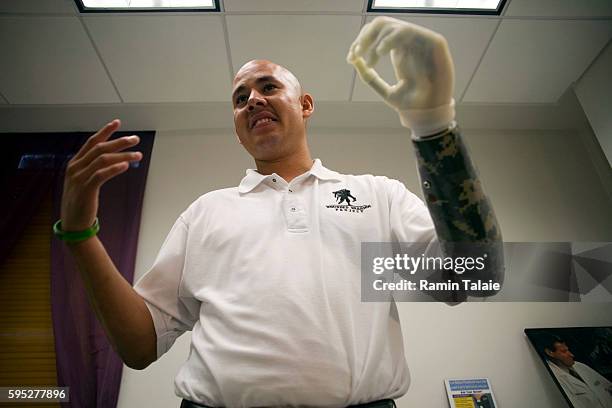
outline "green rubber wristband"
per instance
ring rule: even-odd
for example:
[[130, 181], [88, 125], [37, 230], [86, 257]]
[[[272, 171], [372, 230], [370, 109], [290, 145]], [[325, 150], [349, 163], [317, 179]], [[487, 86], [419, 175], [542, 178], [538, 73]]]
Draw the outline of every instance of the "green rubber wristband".
[[74, 243], [83, 241], [89, 238], [95, 236], [99, 232], [100, 228], [99, 221], [97, 217], [96, 217], [93, 225], [87, 229], [82, 231], [65, 231], [61, 229], [61, 220], [58, 220], [53, 226], [53, 231], [56, 236], [60, 239], [66, 242]]

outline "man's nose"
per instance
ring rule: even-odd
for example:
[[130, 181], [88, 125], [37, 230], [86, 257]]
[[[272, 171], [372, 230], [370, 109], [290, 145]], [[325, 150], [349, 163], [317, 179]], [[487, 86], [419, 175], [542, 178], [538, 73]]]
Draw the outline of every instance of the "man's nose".
[[265, 106], [267, 102], [266, 101], [256, 90], [252, 90], [247, 103], [248, 107], [249, 112], [250, 111], [254, 110], [256, 106]]

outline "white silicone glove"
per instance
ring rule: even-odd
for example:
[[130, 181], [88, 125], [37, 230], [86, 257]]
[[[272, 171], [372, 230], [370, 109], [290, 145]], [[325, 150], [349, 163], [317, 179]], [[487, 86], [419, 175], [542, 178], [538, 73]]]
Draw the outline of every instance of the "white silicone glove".
[[[455, 116], [453, 95], [454, 83], [454, 72], [453, 63], [446, 40], [442, 35], [417, 25], [385, 16], [380, 16], [364, 26], [356, 39], [351, 46], [346, 60], [354, 66], [362, 80], [380, 94], [385, 102], [399, 113], [402, 125], [411, 129], [415, 138], [431, 135], [444, 130], [450, 126]], [[381, 57], [390, 52], [397, 83], [393, 85], [387, 84], [373, 68]]]

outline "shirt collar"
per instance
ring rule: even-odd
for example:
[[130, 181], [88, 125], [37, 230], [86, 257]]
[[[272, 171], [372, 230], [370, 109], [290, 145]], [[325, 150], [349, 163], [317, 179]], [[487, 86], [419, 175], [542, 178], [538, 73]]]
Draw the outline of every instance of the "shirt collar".
[[[251, 191], [266, 179], [276, 175], [277, 174], [267, 175], [261, 174], [254, 169], [247, 169], [245, 176], [240, 183], [238, 189], [239, 193], [244, 194]], [[321, 180], [341, 180], [340, 174], [334, 171], [330, 170], [323, 166], [320, 159], [315, 159], [311, 168], [306, 174], [308, 174], [303, 178], [308, 178], [311, 174]]]

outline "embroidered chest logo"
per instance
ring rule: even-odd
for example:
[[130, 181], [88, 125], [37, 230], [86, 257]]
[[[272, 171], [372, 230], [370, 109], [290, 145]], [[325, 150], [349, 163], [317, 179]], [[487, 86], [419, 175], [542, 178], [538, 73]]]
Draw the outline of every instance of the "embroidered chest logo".
[[359, 213], [363, 213], [366, 208], [371, 208], [371, 205], [352, 205], [358, 200], [351, 193], [349, 189], [343, 189], [332, 192], [337, 204], [330, 205], [326, 205], [326, 208], [334, 209], [336, 211], [352, 212]]

